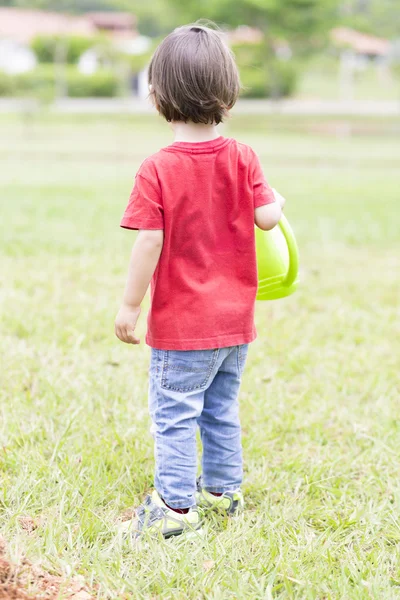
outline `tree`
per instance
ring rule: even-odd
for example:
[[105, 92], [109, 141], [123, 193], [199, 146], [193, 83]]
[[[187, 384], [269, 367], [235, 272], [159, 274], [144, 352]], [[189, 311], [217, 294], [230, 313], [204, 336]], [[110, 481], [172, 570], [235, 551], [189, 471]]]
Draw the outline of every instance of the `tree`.
[[341, 4], [341, 19], [343, 24], [352, 27], [361, 31], [379, 36], [391, 38], [392, 39], [398, 37], [400, 33], [400, 13], [398, 0], [347, 0]]
[[276, 66], [275, 46], [277, 41], [284, 40], [289, 43], [293, 52], [297, 55], [306, 53], [310, 48], [315, 49], [322, 46], [330, 29], [337, 19], [338, 0], [184, 0], [169, 0], [169, 4], [180, 8], [180, 20], [182, 24], [202, 18], [214, 20], [219, 24], [231, 26], [247, 25], [261, 29], [263, 33], [263, 47], [264, 67], [270, 81], [274, 82], [273, 87], [273, 95], [279, 95], [279, 84]]
[[179, 7], [181, 23], [197, 20], [199, 18], [207, 18], [229, 26], [248, 25], [262, 29], [269, 45], [274, 39], [281, 38], [288, 40], [294, 49], [299, 50], [313, 42], [313, 36], [325, 34], [337, 17], [338, 0], [207, 0], [168, 0], [168, 4]]

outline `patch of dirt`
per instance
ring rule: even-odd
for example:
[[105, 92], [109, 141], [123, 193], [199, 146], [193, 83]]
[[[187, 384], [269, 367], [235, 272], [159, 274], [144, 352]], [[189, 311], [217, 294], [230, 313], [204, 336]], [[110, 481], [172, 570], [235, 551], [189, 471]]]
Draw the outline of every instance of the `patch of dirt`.
[[135, 512], [136, 512], [134, 508], [126, 508], [120, 516], [118, 520], [122, 521], [123, 522], [133, 519], [135, 516]]
[[31, 517], [27, 516], [20, 516], [18, 519], [19, 524], [21, 528], [28, 532], [29, 534], [33, 532], [33, 531], [37, 529], [38, 525], [37, 521]]
[[[84, 582], [83, 578], [79, 576], [75, 577], [67, 583], [61, 577], [54, 575], [48, 573], [38, 566], [34, 565], [25, 558], [17, 565], [10, 562], [7, 553], [7, 545], [4, 539], [0, 535], [0, 600], [56, 600], [62, 590], [63, 596], [66, 600], [93, 600], [93, 597], [87, 589]], [[27, 591], [31, 589], [36, 591], [30, 593]], [[27, 527], [28, 531], [31, 527]]]
[[35, 597], [29, 596], [17, 587], [10, 585], [6, 587], [2, 585], [0, 587], [0, 600], [31, 600]]

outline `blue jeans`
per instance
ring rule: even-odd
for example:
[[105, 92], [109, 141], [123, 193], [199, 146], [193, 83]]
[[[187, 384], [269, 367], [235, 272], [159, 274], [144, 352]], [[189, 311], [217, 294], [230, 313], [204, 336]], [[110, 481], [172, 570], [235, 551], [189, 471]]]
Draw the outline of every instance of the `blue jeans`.
[[149, 406], [152, 423], [151, 430], [155, 440], [155, 487], [167, 504], [173, 508], [187, 508], [195, 503], [197, 464], [196, 431], [199, 425], [203, 449], [202, 462], [202, 484], [208, 491], [221, 493], [236, 490], [241, 485], [243, 473], [242, 460], [241, 431], [239, 416], [238, 392], [247, 354], [248, 344], [212, 350], [177, 351], [152, 349], [150, 369], [149, 396]]

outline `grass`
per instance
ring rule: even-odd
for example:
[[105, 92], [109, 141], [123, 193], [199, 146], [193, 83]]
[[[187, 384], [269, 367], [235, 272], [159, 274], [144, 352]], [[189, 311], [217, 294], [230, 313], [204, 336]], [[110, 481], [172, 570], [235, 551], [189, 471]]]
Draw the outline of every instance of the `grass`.
[[[247, 511], [241, 520], [210, 519], [204, 541], [194, 546], [178, 539], [135, 550], [116, 535], [116, 521], [126, 508], [137, 505], [153, 483], [153, 452], [147, 409], [148, 348], [123, 346], [113, 336], [113, 321], [121, 295], [133, 234], [117, 228], [138, 166], [144, 157], [170, 141], [168, 128], [154, 118], [66, 117], [58, 120], [45, 116], [26, 121], [2, 116], [0, 132], [1, 244], [0, 530], [9, 543], [12, 559], [18, 561], [24, 554], [50, 572], [69, 578], [79, 572], [98, 598], [317, 599], [400, 599], [400, 441], [399, 414], [400, 298], [398, 282], [400, 263], [399, 138], [386, 132], [399, 124], [356, 122], [360, 136], [341, 136], [341, 125], [311, 120], [299, 123], [285, 119], [234, 117], [225, 132], [252, 144], [259, 154], [270, 182], [288, 197], [287, 213], [297, 235], [301, 251], [302, 284], [297, 294], [285, 301], [257, 304], [258, 339], [251, 348], [241, 396]], [[20, 517], [34, 518], [37, 527], [29, 533]], [[146, 323], [143, 317], [139, 326], [143, 338]]]

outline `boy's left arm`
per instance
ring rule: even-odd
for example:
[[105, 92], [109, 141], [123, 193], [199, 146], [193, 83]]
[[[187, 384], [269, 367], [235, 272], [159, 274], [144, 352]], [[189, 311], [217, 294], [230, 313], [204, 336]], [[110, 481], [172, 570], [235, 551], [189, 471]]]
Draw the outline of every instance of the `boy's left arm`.
[[140, 230], [138, 234], [132, 250], [129, 266], [127, 281], [122, 303], [115, 321], [115, 334], [122, 341], [126, 343], [139, 344], [140, 340], [135, 334], [136, 323], [140, 314], [142, 301], [149, 286], [150, 282], [158, 263], [163, 245], [164, 233], [162, 229], [157, 230]]
[[286, 201], [286, 200], [275, 188], [272, 188], [275, 198], [276, 202], [277, 202], [280, 204], [282, 211], [285, 205]]

